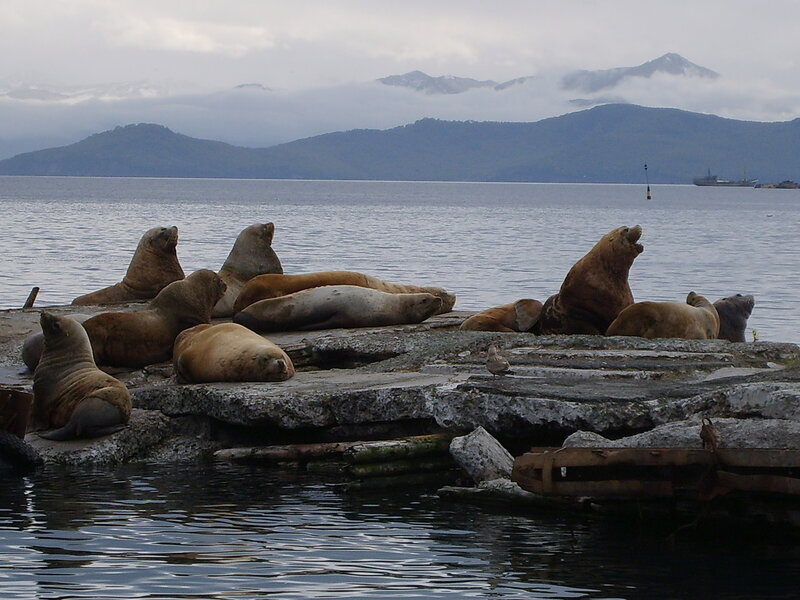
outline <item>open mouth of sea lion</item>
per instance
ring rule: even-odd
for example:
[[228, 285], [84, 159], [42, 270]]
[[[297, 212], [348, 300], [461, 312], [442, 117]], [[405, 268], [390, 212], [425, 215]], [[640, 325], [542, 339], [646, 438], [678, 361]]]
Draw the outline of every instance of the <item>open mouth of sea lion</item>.
[[643, 247], [641, 244], [637, 243], [640, 238], [642, 234], [642, 229], [640, 225], [637, 225], [629, 229], [625, 235], [626, 239], [635, 247], [638, 253], [640, 253], [643, 251]]

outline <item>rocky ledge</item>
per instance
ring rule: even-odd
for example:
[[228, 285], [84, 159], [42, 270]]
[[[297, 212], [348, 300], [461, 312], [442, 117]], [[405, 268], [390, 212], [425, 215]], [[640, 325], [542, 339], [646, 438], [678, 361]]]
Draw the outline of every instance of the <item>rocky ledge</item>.
[[[114, 372], [130, 389], [135, 409], [128, 429], [107, 438], [78, 442], [48, 442], [31, 433], [26, 438], [49, 463], [93, 464], [145, 460], [195, 459], [213, 450], [226, 447], [387, 438], [445, 431], [459, 436], [481, 426], [516, 455], [533, 446], [558, 445], [576, 431], [590, 432], [611, 440], [647, 432], [672, 423], [706, 417], [784, 423], [791, 432], [800, 418], [800, 347], [789, 343], [668, 340], [591, 336], [538, 336], [520, 333], [462, 332], [457, 327], [470, 313], [456, 312], [434, 317], [419, 325], [365, 329], [272, 334], [268, 337], [285, 349], [299, 370], [294, 378], [278, 383], [176, 385], [169, 362], [135, 371]], [[24, 371], [19, 352], [25, 336], [38, 329], [36, 310], [0, 311], [0, 384], [30, 388], [31, 376]], [[509, 357], [512, 373], [501, 376], [490, 375], [484, 364], [488, 345], [495, 344]], [[59, 307], [53, 312], [68, 313], [72, 307]]]

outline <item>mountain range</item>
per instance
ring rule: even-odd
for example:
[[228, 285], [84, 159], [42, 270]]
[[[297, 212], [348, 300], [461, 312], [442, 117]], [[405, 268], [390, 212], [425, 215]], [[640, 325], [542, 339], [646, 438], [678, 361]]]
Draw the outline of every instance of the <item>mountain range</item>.
[[94, 85], [48, 85], [21, 79], [0, 81], [0, 159], [33, 150], [65, 145], [100, 131], [129, 123], [158, 123], [192, 137], [219, 140], [237, 146], [263, 148], [323, 134], [354, 129], [389, 129], [426, 118], [454, 121], [532, 122], [603, 104], [620, 103], [676, 108], [747, 120], [778, 121], [796, 117], [796, 96], [783, 96], [782, 87], [717, 74], [672, 52], [635, 66], [595, 70], [541, 68], [536, 74], [524, 73], [512, 79], [428, 74], [418, 70], [403, 74], [331, 85], [320, 83], [304, 89], [286, 90], [268, 80], [253, 79], [222, 89], [202, 89], [173, 82], [125, 81]]
[[30, 175], [268, 178], [311, 179], [427, 180], [641, 183], [644, 178], [643, 165], [648, 163], [651, 183], [686, 183], [710, 169], [730, 178], [738, 178], [742, 170], [764, 182], [799, 178], [795, 157], [800, 153], [800, 120], [772, 123], [741, 121], [685, 111], [620, 104], [601, 106], [535, 122], [485, 122], [426, 119], [384, 130], [358, 129], [315, 136], [265, 148], [247, 148], [184, 136], [158, 124], [138, 124], [118, 127], [67, 146], [26, 153], [0, 161], [0, 175]]

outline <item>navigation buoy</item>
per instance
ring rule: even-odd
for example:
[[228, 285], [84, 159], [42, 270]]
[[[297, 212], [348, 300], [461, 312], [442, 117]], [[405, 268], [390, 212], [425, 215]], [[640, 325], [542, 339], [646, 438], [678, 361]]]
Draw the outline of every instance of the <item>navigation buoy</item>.
[[646, 199], [651, 201], [652, 197], [651, 190], [649, 185], [648, 168], [646, 163], [645, 162], [644, 167], [647, 187], [646, 188]]

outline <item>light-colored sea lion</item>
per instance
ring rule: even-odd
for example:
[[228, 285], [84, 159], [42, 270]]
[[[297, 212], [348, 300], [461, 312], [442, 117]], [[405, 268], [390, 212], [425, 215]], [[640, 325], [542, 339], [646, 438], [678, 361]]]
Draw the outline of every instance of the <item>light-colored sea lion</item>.
[[91, 305], [143, 301], [152, 299], [166, 286], [170, 283], [184, 278], [184, 273], [177, 258], [176, 247], [178, 240], [178, 231], [176, 226], [170, 227], [156, 227], [147, 231], [140, 240], [123, 280], [116, 284], [76, 298], [72, 301], [72, 305]]
[[214, 325], [206, 324], [198, 325], [183, 331], [176, 339], [174, 346], [173, 359], [176, 374], [181, 381], [189, 383], [216, 382], [273, 381], [284, 381], [294, 376], [295, 370], [292, 361], [280, 347], [244, 326], [234, 323], [223, 323]]
[[636, 336], [650, 339], [657, 338], [710, 339], [717, 338], [720, 326], [720, 320], [714, 305], [703, 296], [691, 292], [687, 295], [686, 303], [674, 302], [656, 302], [646, 301], [633, 304], [625, 308], [611, 324], [606, 333], [610, 336]]
[[441, 299], [428, 293], [391, 293], [360, 286], [338, 285], [309, 288], [287, 295], [256, 302], [234, 316], [234, 321], [256, 331], [288, 331], [382, 326], [420, 322], [437, 313], [441, 306]]
[[460, 326], [460, 330], [475, 331], [520, 332], [526, 332], [531, 330], [538, 320], [543, 306], [538, 300], [530, 299], [520, 299], [515, 302], [487, 309], [469, 317]]
[[532, 330], [538, 334], [590, 334], [603, 335], [610, 324], [624, 308], [633, 303], [633, 295], [628, 283], [629, 270], [634, 260], [644, 249], [638, 242], [643, 229], [638, 225], [634, 227], [618, 227], [602, 237], [589, 252], [573, 265], [564, 280], [558, 293], [545, 300], [540, 318]]
[[129, 392], [123, 383], [98, 369], [94, 361], [89, 338], [81, 324], [70, 318], [42, 312], [40, 321], [44, 337], [44, 350], [34, 375], [33, 388], [34, 400], [33, 417], [34, 427], [42, 429], [59, 428], [40, 436], [47, 439], [60, 440], [108, 435], [124, 427], [130, 418], [131, 404]]
[[279, 297], [310, 288], [333, 285], [346, 285], [364, 287], [390, 293], [429, 293], [440, 298], [442, 303], [439, 313], [451, 312], [457, 298], [440, 287], [408, 285], [391, 283], [363, 273], [348, 271], [323, 271], [304, 274], [288, 275], [267, 274], [254, 277], [242, 289], [234, 305], [234, 312], [238, 313], [256, 301]]
[[101, 313], [82, 323], [90, 338], [96, 363], [103, 366], [129, 367], [138, 368], [170, 359], [175, 339], [182, 330], [210, 321], [212, 309], [224, 292], [225, 284], [217, 274], [210, 270], [198, 270], [182, 280], [173, 282], [163, 289], [150, 303], [147, 309], [136, 312], [115, 312]]
[[725, 339], [734, 342], [746, 342], [745, 333], [748, 319], [752, 312], [754, 307], [755, 301], [753, 295], [747, 295], [738, 294], [720, 299], [714, 302], [720, 321], [719, 339]]
[[232, 248], [226, 260], [218, 273], [227, 286], [227, 290], [215, 307], [212, 316], [217, 317], [231, 317], [234, 313], [234, 303], [241, 290], [248, 281], [257, 275], [266, 274], [282, 274], [283, 270], [280, 261], [271, 246], [274, 234], [274, 224], [270, 222], [263, 224], [255, 224], [246, 228], [238, 235]]
[[[34, 371], [39, 362], [42, 353], [44, 348], [44, 336], [41, 331], [32, 333], [24, 340], [21, 352], [22, 360], [30, 371]], [[93, 315], [74, 313], [65, 316], [78, 322], [83, 323]]]

